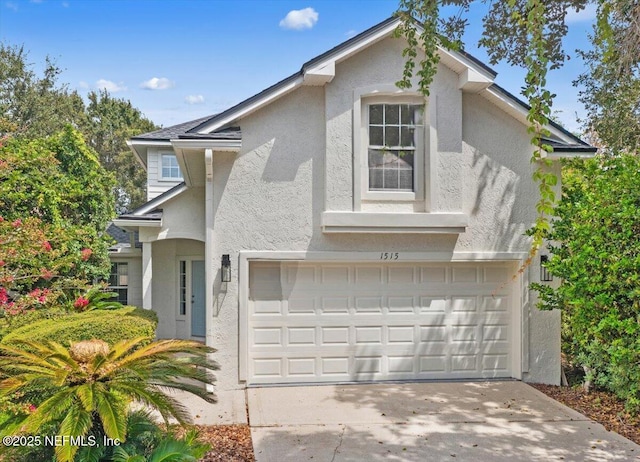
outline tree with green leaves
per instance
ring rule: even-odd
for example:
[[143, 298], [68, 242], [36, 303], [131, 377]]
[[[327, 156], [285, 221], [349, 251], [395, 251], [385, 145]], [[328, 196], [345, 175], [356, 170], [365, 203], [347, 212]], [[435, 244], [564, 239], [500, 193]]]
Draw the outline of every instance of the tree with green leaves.
[[144, 203], [146, 199], [146, 173], [126, 144], [127, 139], [139, 134], [152, 131], [158, 128], [127, 100], [112, 97], [106, 90], [98, 92], [92, 92], [88, 94], [89, 103], [86, 109], [88, 120], [88, 125], [86, 131], [87, 143], [99, 153], [100, 162], [106, 170], [112, 172], [117, 179], [116, 204], [117, 211], [121, 213], [134, 208]]
[[45, 137], [58, 131], [68, 124], [81, 129], [86, 125], [85, 105], [80, 95], [74, 91], [70, 91], [67, 85], [59, 85], [58, 80], [61, 70], [53, 61], [47, 58], [42, 75], [37, 75], [28, 61], [28, 54], [22, 46], [11, 46], [0, 43], [0, 134], [11, 134], [34, 138]]
[[[113, 177], [99, 164], [96, 153], [86, 145], [81, 134], [68, 125], [63, 130], [48, 137], [39, 139], [15, 138], [5, 139], [0, 149], [0, 215], [5, 222], [16, 223], [23, 220], [23, 226], [1, 226], [0, 240], [7, 241], [2, 249], [4, 265], [2, 271], [7, 272], [15, 265], [14, 269], [42, 276], [42, 269], [47, 269], [44, 261], [52, 255], [75, 255], [74, 260], [60, 267], [58, 272], [41, 278], [28, 285], [17, 286], [27, 290], [50, 285], [46, 281], [64, 276], [84, 278], [89, 281], [108, 275], [109, 265], [107, 250], [111, 240], [105, 233], [107, 225], [114, 215], [114, 208], [111, 192], [115, 184]], [[25, 254], [10, 243], [30, 245], [25, 239], [20, 240], [16, 233], [34, 219], [42, 223], [41, 229], [43, 233], [40, 252], [33, 261], [24, 259]], [[90, 249], [83, 256], [82, 249]]]
[[[563, 350], [570, 360], [585, 367], [588, 380], [612, 391], [625, 400], [629, 409], [640, 410], [640, 323], [640, 276], [638, 211], [640, 205], [640, 4], [634, 0], [508, 0], [490, 3], [480, 44], [487, 48], [492, 63], [504, 60], [527, 70], [523, 94], [531, 106], [528, 117], [535, 151], [532, 160], [537, 166], [534, 176], [539, 185], [538, 219], [531, 231], [533, 238], [532, 254], [548, 239], [553, 255], [546, 267], [555, 276], [562, 279], [557, 289], [541, 283], [531, 287], [540, 292], [540, 309], [563, 309]], [[568, 28], [565, 17], [569, 9], [580, 10], [588, 5], [596, 6], [597, 17], [591, 37], [592, 49], [578, 52], [588, 66], [574, 84], [582, 87], [580, 98], [587, 110], [584, 131], [601, 149], [600, 158], [574, 162], [563, 168], [563, 195], [559, 203], [551, 188], [556, 182], [541, 154], [550, 148], [544, 144], [545, 126], [552, 113], [553, 96], [546, 88], [548, 72], [562, 65], [567, 56], [561, 45]], [[427, 93], [438, 62], [437, 46], [459, 49], [466, 21], [463, 17], [472, 2], [468, 0], [401, 0], [398, 14], [405, 20], [397, 33], [408, 38], [407, 63], [399, 87], [406, 87], [417, 72], [421, 91]], [[440, 6], [459, 5], [459, 14], [451, 18], [440, 18]], [[415, 63], [419, 46], [427, 52], [426, 59]], [[415, 29], [416, 21], [423, 27]]]
[[37, 74], [28, 60], [28, 54], [23, 47], [12, 46], [0, 43], [0, 135], [10, 135], [15, 138], [34, 139], [50, 136], [70, 125], [84, 136], [88, 145], [98, 153], [98, 160], [107, 171], [115, 175], [117, 183], [112, 192], [116, 208], [119, 213], [142, 204], [145, 200], [146, 174], [125, 144], [130, 137], [159, 128], [127, 100], [114, 98], [105, 90], [88, 92], [88, 105], [76, 91], [70, 91], [68, 85], [57, 82], [62, 71], [51, 59], [47, 58], [41, 75]]

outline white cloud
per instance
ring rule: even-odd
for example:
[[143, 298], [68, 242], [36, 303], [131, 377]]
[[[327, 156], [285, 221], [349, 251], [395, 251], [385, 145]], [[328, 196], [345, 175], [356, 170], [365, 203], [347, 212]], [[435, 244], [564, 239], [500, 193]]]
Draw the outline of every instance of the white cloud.
[[64, 8], [68, 8], [69, 7], [69, 3], [65, 1], [63, 3], [62, 1], [62, 5]]
[[192, 105], [195, 104], [201, 104], [205, 102], [205, 100], [204, 96], [199, 94], [200, 95], [189, 95], [185, 97], [185, 102]]
[[590, 4], [585, 8], [578, 12], [569, 9], [565, 19], [568, 24], [580, 22], [591, 21], [596, 18], [597, 9], [596, 5]]
[[174, 82], [164, 77], [160, 78], [154, 77], [140, 84], [141, 87], [150, 90], [165, 90], [173, 87], [175, 84]]
[[126, 86], [122, 82], [118, 83], [109, 80], [103, 79], [99, 79], [96, 83], [96, 89], [103, 89], [109, 92], [114, 93], [123, 91], [127, 90]]
[[350, 38], [356, 35], [358, 33], [355, 30], [351, 29], [352, 30], [348, 30], [345, 34], [346, 37]]
[[37, 4], [42, 3], [43, 0], [30, 0], [30, 3], [35, 3]]
[[89, 88], [89, 84], [85, 81], [80, 81], [78, 85], [79, 88], [83, 89], [87, 89]]
[[10, 2], [6, 2], [5, 5], [8, 9], [10, 9], [14, 11], [18, 11], [18, 6], [16, 3]]
[[299, 30], [310, 29], [317, 23], [319, 15], [312, 7], [308, 7], [300, 10], [291, 10], [279, 24], [281, 28]]

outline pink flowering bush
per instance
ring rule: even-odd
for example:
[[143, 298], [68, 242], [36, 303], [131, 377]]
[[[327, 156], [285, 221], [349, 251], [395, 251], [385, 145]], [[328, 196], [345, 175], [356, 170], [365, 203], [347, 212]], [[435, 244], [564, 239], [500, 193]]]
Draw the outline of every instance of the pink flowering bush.
[[89, 304], [89, 298], [78, 294], [86, 294], [90, 287], [87, 282], [90, 274], [87, 270], [87, 265], [91, 265], [92, 249], [73, 245], [77, 236], [73, 231], [65, 232], [52, 225], [45, 223], [37, 217], [31, 217], [9, 220], [0, 216], [0, 313], [9, 322], [17, 316], [38, 310], [65, 307], [85, 310]]

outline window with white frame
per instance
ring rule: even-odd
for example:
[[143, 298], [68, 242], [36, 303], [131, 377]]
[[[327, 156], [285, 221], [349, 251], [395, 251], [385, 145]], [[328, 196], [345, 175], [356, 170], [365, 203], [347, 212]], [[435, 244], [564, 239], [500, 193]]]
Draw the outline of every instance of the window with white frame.
[[419, 104], [387, 102], [373, 102], [366, 105], [367, 131], [368, 190], [386, 192], [416, 192], [416, 155], [422, 155], [423, 120], [424, 104]]
[[173, 154], [161, 154], [161, 179], [167, 179], [171, 180], [173, 179], [177, 180], [181, 180], [182, 176], [177, 160], [176, 156]]
[[127, 305], [128, 301], [128, 263], [124, 262], [115, 262], [111, 264], [111, 268], [109, 280], [109, 290], [118, 294], [114, 297], [117, 302]]

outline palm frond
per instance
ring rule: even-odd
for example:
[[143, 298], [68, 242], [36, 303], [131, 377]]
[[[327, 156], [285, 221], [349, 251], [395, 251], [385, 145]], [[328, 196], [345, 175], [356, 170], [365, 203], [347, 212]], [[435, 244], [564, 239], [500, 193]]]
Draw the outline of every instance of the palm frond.
[[76, 387], [75, 392], [76, 395], [79, 399], [84, 409], [88, 412], [93, 412], [95, 409], [95, 389], [93, 389], [97, 386], [93, 383], [87, 383]]
[[70, 408], [60, 425], [58, 432], [59, 437], [63, 435], [63, 444], [55, 448], [56, 457], [58, 462], [73, 462], [76, 453], [79, 447], [68, 440], [64, 438], [65, 436], [74, 437], [80, 437], [86, 435], [92, 426], [91, 415], [78, 405], [75, 405]]
[[41, 426], [49, 422], [59, 419], [72, 406], [74, 399], [74, 389], [63, 388], [46, 400], [37, 408], [35, 412], [29, 415], [24, 422], [24, 428], [26, 432], [37, 433]]
[[110, 391], [103, 393], [96, 394], [96, 409], [101, 421], [106, 435], [110, 438], [119, 440], [123, 443], [126, 439], [126, 415], [124, 403], [117, 395]]
[[187, 408], [177, 400], [158, 389], [148, 384], [144, 387], [137, 384], [118, 383], [114, 388], [133, 397], [138, 401], [159, 412], [165, 422], [168, 423], [169, 419], [173, 418], [178, 421], [182, 426], [191, 422], [191, 416]]

